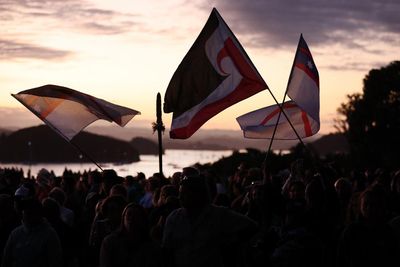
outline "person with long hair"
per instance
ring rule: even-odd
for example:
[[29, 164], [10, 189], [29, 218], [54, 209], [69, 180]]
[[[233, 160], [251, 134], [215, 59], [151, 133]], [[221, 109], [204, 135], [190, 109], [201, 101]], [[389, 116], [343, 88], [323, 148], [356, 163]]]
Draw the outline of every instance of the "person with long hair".
[[106, 237], [102, 243], [100, 255], [100, 267], [109, 267], [144, 266], [161, 266], [161, 250], [150, 238], [147, 215], [143, 207], [134, 203], [130, 203], [125, 208], [122, 214], [121, 224], [119, 229]]

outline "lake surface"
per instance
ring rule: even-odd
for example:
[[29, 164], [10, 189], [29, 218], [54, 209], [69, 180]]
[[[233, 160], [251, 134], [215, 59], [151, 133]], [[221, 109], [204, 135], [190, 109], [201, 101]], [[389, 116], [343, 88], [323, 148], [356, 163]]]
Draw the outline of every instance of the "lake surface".
[[[170, 149], [165, 151], [163, 158], [163, 171], [166, 177], [171, 176], [174, 172], [183, 170], [182, 168], [198, 163], [205, 164], [205, 163], [214, 162], [224, 157], [232, 155], [232, 151], [230, 150], [221, 151], [199, 150], [178, 150]], [[111, 163], [109, 164], [101, 164], [102, 169], [114, 169], [121, 176], [133, 175], [134, 177], [139, 172], [145, 173], [147, 178], [154, 173], [159, 171], [158, 156], [148, 155], [141, 155], [139, 162], [127, 164], [115, 165]], [[49, 170], [53, 170], [56, 175], [61, 175], [66, 167], [74, 171], [94, 170], [98, 167], [92, 163], [83, 163], [47, 164], [36, 164], [32, 165], [24, 164], [4, 164], [0, 163], [0, 167], [13, 167], [22, 168], [26, 174], [30, 167], [32, 175], [36, 176], [36, 175], [40, 169], [45, 168]]]

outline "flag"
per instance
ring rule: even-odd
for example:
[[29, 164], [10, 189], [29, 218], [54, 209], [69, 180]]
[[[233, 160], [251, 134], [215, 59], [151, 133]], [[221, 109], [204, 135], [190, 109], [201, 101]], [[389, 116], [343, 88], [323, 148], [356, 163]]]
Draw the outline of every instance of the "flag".
[[[236, 119], [244, 133], [244, 137], [258, 139], [268, 139], [272, 138], [273, 133], [279, 114], [280, 110], [279, 106], [276, 104], [242, 115]], [[318, 132], [319, 124], [314, 120], [293, 101], [287, 101], [282, 106], [285, 113], [301, 138], [308, 137]], [[297, 137], [287, 120], [285, 116], [281, 114], [274, 139], [281, 140], [290, 140], [297, 139]]]
[[[320, 128], [319, 107], [319, 74], [309, 49], [302, 35], [301, 34], [295, 57], [288, 84], [287, 93], [292, 100], [284, 103], [282, 107], [296, 131], [301, 138], [312, 136], [318, 132]], [[273, 105], [243, 115], [237, 118], [239, 124], [244, 133], [244, 136], [248, 138], [272, 138], [274, 128], [279, 116], [280, 110], [279, 105]], [[297, 136], [284, 115], [285, 114], [281, 114], [274, 139], [288, 140], [297, 139]]]
[[168, 113], [173, 112], [173, 116], [170, 134], [170, 138], [184, 139], [188, 138], [202, 126], [208, 120], [226, 108], [267, 88], [267, 86], [241, 45], [215, 8], [214, 8], [200, 34], [176, 70], [168, 86], [164, 99], [164, 112]]
[[55, 85], [47, 85], [23, 91], [11, 95], [14, 97], [49, 126], [63, 137], [69, 141], [84, 128], [96, 120], [102, 119], [116, 123], [122, 127], [126, 125], [134, 116], [140, 114], [138, 111], [128, 108], [113, 104], [104, 100], [68, 88]]
[[292, 69], [287, 91], [288, 96], [312, 118], [319, 124], [320, 120], [319, 115], [319, 74], [308, 46], [301, 34], [295, 58], [294, 64]]

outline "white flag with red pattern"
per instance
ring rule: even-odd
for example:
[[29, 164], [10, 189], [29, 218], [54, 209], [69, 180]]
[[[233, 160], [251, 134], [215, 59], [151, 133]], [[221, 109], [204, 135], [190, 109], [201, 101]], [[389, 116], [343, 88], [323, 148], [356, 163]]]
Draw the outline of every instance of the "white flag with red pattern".
[[101, 119], [116, 123], [122, 127], [126, 125], [134, 116], [140, 114], [140, 112], [132, 109], [110, 103], [104, 100], [68, 88], [55, 85], [47, 85], [23, 91], [12, 95], [14, 97], [55, 131], [69, 141], [84, 128], [95, 121]]

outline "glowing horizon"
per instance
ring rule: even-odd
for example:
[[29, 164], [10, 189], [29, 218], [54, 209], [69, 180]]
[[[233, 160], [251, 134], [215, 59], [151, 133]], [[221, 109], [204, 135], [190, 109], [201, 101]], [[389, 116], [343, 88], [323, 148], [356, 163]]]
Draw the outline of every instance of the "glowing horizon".
[[[300, 33], [304, 35], [312, 53], [320, 74], [320, 101], [321, 133], [333, 132], [333, 119], [337, 117], [336, 109], [346, 100], [346, 94], [361, 92], [363, 79], [369, 70], [384, 66], [397, 59], [400, 41], [399, 28], [400, 18], [396, 15], [400, 9], [400, 3], [366, 1], [349, 4], [321, 3], [316, 0], [312, 8], [304, 9], [304, 1], [290, 1], [283, 3], [277, 0], [265, 2], [217, 0], [204, 5], [202, 1], [143, 1], [121, 0], [116, 1], [96, 0], [10, 1], [0, 2], [0, 13], [2, 36], [0, 40], [0, 79], [2, 86], [0, 93], [0, 129], [15, 125], [28, 126], [39, 124], [39, 120], [12, 98], [9, 94], [47, 84], [56, 84], [84, 92], [117, 104], [137, 109], [143, 114], [134, 118], [127, 126], [146, 125], [155, 119], [155, 104], [157, 91], [163, 95], [174, 72], [203, 27], [213, 6], [217, 8], [239, 40], [278, 101], [282, 100]], [[217, 115], [204, 125], [205, 129], [240, 129], [235, 118], [245, 113], [274, 103], [273, 98], [265, 91], [235, 105]], [[163, 114], [164, 124], [169, 127], [172, 114]], [[370, 9], [376, 10], [377, 15], [371, 15]]]

